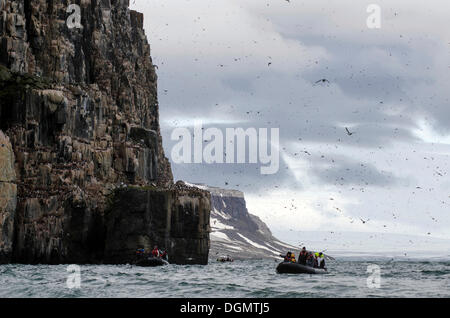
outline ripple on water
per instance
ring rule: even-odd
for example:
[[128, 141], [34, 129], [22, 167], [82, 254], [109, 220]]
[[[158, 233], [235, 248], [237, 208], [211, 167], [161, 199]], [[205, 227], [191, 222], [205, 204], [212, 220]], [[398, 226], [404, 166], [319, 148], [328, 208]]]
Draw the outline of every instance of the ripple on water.
[[[275, 272], [277, 263], [269, 260], [258, 260], [254, 261], [237, 261], [225, 264], [214, 262], [207, 266], [184, 266], [172, 265], [156, 268], [145, 268], [126, 265], [117, 266], [111, 265], [91, 265], [81, 266], [81, 289], [69, 289], [66, 284], [68, 272], [66, 266], [31, 265], [0, 265], [0, 297], [228, 297], [232, 298], [247, 297], [269, 298], [274, 297], [435, 297], [449, 297], [448, 279], [450, 275], [450, 262], [397, 262], [387, 261], [362, 262], [340, 260], [329, 263], [330, 273], [326, 275], [280, 275]], [[378, 264], [381, 269], [381, 289], [371, 289], [367, 288], [367, 265]]]

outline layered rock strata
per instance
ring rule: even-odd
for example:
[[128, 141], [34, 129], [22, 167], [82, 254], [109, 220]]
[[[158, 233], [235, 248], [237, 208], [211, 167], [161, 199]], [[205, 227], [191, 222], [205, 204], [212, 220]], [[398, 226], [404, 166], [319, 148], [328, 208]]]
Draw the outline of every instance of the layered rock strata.
[[[127, 258], [119, 256], [120, 248], [113, 253], [110, 248], [120, 236], [107, 226], [120, 227], [117, 218], [113, 221], [106, 217], [106, 211], [117, 211], [107, 199], [118, 189], [131, 186], [139, 189], [151, 187], [157, 194], [149, 198], [140, 195], [142, 190], [130, 195], [144, 201], [134, 203], [156, 206], [146, 212], [153, 214], [153, 228], [164, 223], [163, 237], [142, 233], [150, 238], [145, 247], [162, 240], [176, 252], [179, 248], [179, 238], [198, 238], [188, 244], [199, 253], [194, 258], [201, 263], [208, 252], [208, 226], [201, 222], [192, 206], [197, 206], [200, 199], [207, 206], [208, 193], [186, 188], [181, 194], [174, 184], [170, 164], [164, 153], [160, 131], [157, 92], [157, 77], [150, 53], [150, 48], [143, 29], [143, 14], [129, 10], [129, 0], [88, 0], [74, 1], [80, 8], [80, 25], [73, 26], [70, 22], [75, 11], [68, 10], [73, 1], [57, 0], [25, 0], [9, 1], [1, 0], [0, 5], [0, 127], [6, 147], [1, 150], [0, 165], [7, 167], [0, 189], [0, 253], [2, 260], [29, 263], [90, 263], [107, 261], [124, 262]], [[156, 219], [170, 215], [171, 204], [184, 207], [186, 223], [200, 222], [195, 226], [183, 226], [178, 230], [166, 231], [166, 221]], [[124, 223], [136, 221], [134, 212], [121, 209], [120, 218]], [[190, 254], [180, 253], [175, 262], [182, 263], [189, 262]], [[172, 199], [165, 201], [159, 200], [159, 195], [171, 193]], [[120, 207], [129, 202], [113, 201]], [[117, 196], [128, 201], [127, 196]]]

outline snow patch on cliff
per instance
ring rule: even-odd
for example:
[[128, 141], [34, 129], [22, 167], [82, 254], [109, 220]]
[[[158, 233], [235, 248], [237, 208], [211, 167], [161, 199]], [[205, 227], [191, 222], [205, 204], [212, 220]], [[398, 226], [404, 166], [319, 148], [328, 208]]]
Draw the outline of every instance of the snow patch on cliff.
[[265, 246], [259, 244], [251, 240], [239, 233], [236, 234], [238, 235], [242, 238], [248, 243], [253, 246], [260, 249], [264, 249], [276, 255], [280, 254], [279, 253], [272, 250]]
[[214, 232], [210, 233], [211, 240], [212, 239], [216, 239], [220, 240], [231, 241], [230, 239], [225, 233], [221, 232]]
[[[233, 226], [227, 225], [223, 223], [219, 220], [215, 218], [211, 218], [210, 221], [211, 228], [214, 230], [232, 230], [236, 229]], [[214, 233], [216, 231], [213, 231], [213, 232]]]

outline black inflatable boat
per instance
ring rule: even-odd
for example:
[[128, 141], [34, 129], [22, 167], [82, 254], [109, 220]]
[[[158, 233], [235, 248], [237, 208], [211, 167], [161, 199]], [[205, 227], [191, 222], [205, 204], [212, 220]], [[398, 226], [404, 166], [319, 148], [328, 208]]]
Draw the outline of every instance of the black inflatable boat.
[[223, 262], [221, 263], [228, 262], [234, 262], [234, 260], [232, 258], [228, 257], [221, 257], [216, 260], [219, 262]]
[[315, 268], [308, 266], [302, 265], [297, 263], [287, 262], [283, 262], [278, 265], [276, 269], [278, 273], [302, 274], [326, 274], [327, 272], [325, 269]]
[[137, 260], [135, 264], [136, 266], [151, 267], [162, 266], [170, 264], [165, 260], [164, 260], [160, 258], [150, 257], [148, 258], [144, 258]]

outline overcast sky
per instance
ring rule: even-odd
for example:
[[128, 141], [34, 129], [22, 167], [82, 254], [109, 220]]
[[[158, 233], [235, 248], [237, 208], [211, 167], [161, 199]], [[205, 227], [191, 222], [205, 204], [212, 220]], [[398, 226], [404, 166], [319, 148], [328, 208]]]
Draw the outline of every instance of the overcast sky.
[[[449, 176], [450, 132], [449, 82], [450, 72], [450, 29], [448, 25], [450, 4], [446, 1], [382, 1], [212, 0], [136, 0], [133, 8], [145, 14], [145, 29], [151, 45], [154, 63], [158, 65], [160, 116], [165, 150], [169, 158], [173, 144], [169, 136], [175, 127], [191, 127], [196, 119], [202, 119], [204, 127], [231, 128], [264, 127], [280, 129], [280, 170], [276, 175], [260, 175], [259, 165], [241, 164], [237, 165], [173, 164], [174, 178], [244, 191], [250, 212], [261, 217], [277, 235], [286, 237], [286, 233], [302, 230], [339, 232], [356, 231], [418, 235], [439, 238], [450, 238], [450, 180]], [[369, 15], [366, 10], [370, 3], [377, 3], [381, 8], [381, 29], [368, 29], [366, 22]], [[326, 78], [329, 82], [314, 84], [318, 80]], [[354, 134], [348, 136], [345, 126]]]

